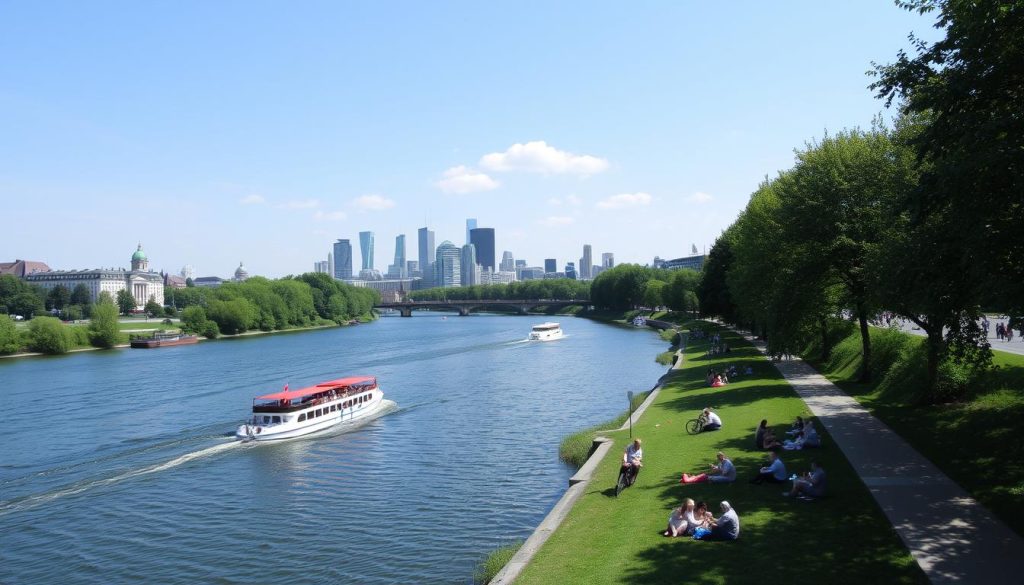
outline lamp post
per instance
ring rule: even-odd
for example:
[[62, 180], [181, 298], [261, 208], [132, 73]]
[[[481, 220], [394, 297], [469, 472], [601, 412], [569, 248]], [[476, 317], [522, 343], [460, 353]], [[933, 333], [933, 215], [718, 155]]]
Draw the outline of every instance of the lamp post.
[[632, 391], [627, 391], [627, 397], [629, 404], [629, 436], [632, 440], [632, 413], [633, 412], [632, 405], [632, 400], [634, 395]]

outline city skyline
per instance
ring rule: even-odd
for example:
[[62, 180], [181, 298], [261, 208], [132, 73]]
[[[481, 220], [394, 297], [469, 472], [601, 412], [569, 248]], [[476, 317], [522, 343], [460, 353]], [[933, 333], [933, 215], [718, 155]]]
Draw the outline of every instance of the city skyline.
[[[563, 4], [548, 7], [542, 20], [527, 7], [482, 6], [468, 12], [449, 5], [405, 7], [402, 20], [383, 7], [339, 5], [278, 9], [271, 5], [249, 7], [244, 27], [233, 26], [239, 15], [227, 5], [108, 6], [16, 4], [6, 9], [0, 90], [0, 192], [8, 217], [21, 218], [0, 233], [0, 247], [10, 258], [43, 261], [55, 269], [81, 269], [121, 262], [124, 241], [143, 241], [167, 273], [192, 264], [198, 276], [230, 276], [242, 257], [251, 273], [273, 277], [306, 272], [336, 241], [372, 231], [385, 241], [428, 225], [440, 239], [463, 245], [467, 217], [496, 230], [495, 246], [537, 265], [545, 258], [579, 262], [583, 243], [614, 254], [619, 263], [686, 256], [694, 244], [702, 251], [733, 221], [761, 180], [793, 165], [793, 150], [829, 131], [869, 124], [884, 108], [871, 92], [864, 71], [908, 46], [908, 32], [932, 40], [931, 19], [901, 9], [887, 0], [857, 3], [730, 6]], [[116, 221], [119, 233], [97, 239], [97, 226]], [[267, 37], [305, 39], [302, 43], [264, 44]]]

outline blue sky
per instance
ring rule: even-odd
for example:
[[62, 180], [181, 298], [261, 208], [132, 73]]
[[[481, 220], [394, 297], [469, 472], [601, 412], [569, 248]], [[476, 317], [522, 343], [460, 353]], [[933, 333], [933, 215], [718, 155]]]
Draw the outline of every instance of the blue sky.
[[3, 203], [0, 260], [33, 259], [64, 269], [125, 265], [141, 240], [155, 268], [176, 272], [191, 263], [200, 275], [229, 276], [241, 260], [252, 273], [274, 277], [309, 271], [337, 237], [355, 240], [362, 229], [376, 232], [376, 268], [387, 269], [398, 233], [407, 234], [409, 259], [416, 259], [415, 230], [428, 224], [438, 239], [462, 244], [467, 216], [496, 229], [496, 247], [536, 265], [549, 257], [576, 262], [587, 243], [625, 263], [688, 255], [692, 243], [702, 249], [732, 222], [760, 181], [792, 165], [794, 149], [830, 130], [867, 125], [884, 107], [867, 88], [870, 63], [892, 61], [911, 30], [927, 39], [937, 38], [930, 18], [903, 11], [887, 0], [850, 2], [563, 2], [472, 3], [468, 2], [5, 2], [0, 5], [0, 199]]

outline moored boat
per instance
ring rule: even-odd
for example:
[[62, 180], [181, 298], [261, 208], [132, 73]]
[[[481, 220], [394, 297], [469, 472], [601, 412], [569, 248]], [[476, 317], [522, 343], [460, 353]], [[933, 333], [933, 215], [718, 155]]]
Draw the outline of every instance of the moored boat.
[[181, 345], [194, 344], [198, 342], [198, 337], [194, 335], [189, 335], [177, 333], [161, 333], [157, 332], [151, 337], [132, 339], [130, 342], [130, 347], [135, 348], [154, 348]]
[[286, 388], [282, 391], [254, 398], [251, 420], [236, 429], [236, 437], [240, 439], [264, 441], [296, 437], [328, 429], [338, 424], [354, 422], [369, 418], [379, 412], [384, 404], [383, 393], [379, 387], [376, 378], [371, 376], [356, 376], [324, 382], [310, 387], [293, 390]]
[[547, 322], [545, 323], [533, 326], [528, 339], [531, 340], [548, 341], [562, 338], [563, 334], [559, 323], [551, 322]]

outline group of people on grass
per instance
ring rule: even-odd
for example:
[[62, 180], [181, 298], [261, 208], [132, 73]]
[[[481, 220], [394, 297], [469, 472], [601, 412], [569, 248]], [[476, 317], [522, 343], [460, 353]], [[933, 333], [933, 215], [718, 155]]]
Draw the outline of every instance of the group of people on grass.
[[728, 501], [722, 501], [720, 505], [721, 514], [717, 519], [707, 508], [707, 504], [703, 501], [695, 503], [693, 499], [687, 498], [683, 505], [673, 511], [668, 520], [668, 525], [663, 534], [667, 537], [691, 536], [699, 540], [736, 540], [739, 535], [739, 517]]
[[777, 438], [765, 419], [761, 421], [755, 433], [755, 447], [759, 450], [772, 450], [780, 448], [787, 450], [800, 450], [806, 448], [815, 448], [821, 446], [821, 440], [811, 420], [804, 421], [799, 415], [790, 430], [786, 431], [788, 438], [781, 441]]

